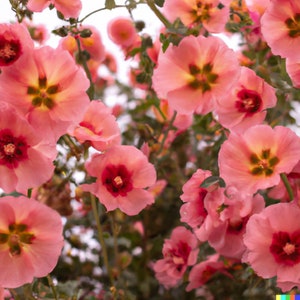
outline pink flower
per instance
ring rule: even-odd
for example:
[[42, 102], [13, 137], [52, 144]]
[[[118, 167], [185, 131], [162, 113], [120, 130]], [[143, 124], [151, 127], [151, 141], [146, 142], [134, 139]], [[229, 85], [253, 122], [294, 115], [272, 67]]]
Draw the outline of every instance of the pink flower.
[[77, 66], [71, 56], [67, 52], [60, 49], [55, 49], [45, 46], [23, 54], [13, 65], [4, 69], [0, 77], [0, 88], [2, 96], [2, 100], [10, 103], [19, 111], [26, 116], [30, 123], [36, 128], [44, 132], [45, 136], [57, 138], [66, 133], [68, 128], [77, 124], [82, 118], [89, 102], [86, 92], [89, 86], [89, 82], [83, 70]]
[[[219, 224], [213, 220], [208, 223], [215, 223], [209, 230], [207, 240], [211, 247], [212, 247], [221, 255], [231, 258], [240, 259], [245, 251], [245, 246], [243, 242], [243, 236], [245, 232], [247, 222], [252, 215], [261, 211], [262, 211], [265, 205], [264, 198], [258, 194], [254, 196], [247, 194], [243, 194], [239, 191], [235, 190], [231, 195], [227, 189], [225, 200], [217, 209], [219, 216]], [[214, 200], [210, 198], [205, 199], [206, 204]], [[209, 212], [207, 218], [211, 218], [211, 213]], [[195, 234], [198, 236], [200, 230]], [[221, 219], [225, 217], [225, 219]]]
[[119, 208], [120, 210], [129, 215], [136, 215], [147, 206], [154, 203], [154, 194], [144, 189], [153, 185], [156, 180], [156, 172], [154, 166], [150, 163], [145, 155], [138, 149], [133, 146], [121, 145], [117, 145], [109, 148], [104, 154], [95, 154], [90, 161], [86, 164], [86, 168], [89, 174], [97, 178], [96, 182], [92, 184], [85, 184], [81, 186], [85, 191], [93, 193], [106, 208], [109, 211]]
[[223, 32], [225, 28], [225, 25], [229, 19], [229, 5], [230, 1], [226, 0], [225, 1], [215, 0], [204, 0], [200, 1], [196, 0], [166, 0], [163, 7], [166, 16], [172, 23], [179, 17], [183, 24], [187, 26], [193, 26], [201, 24], [206, 30], [210, 32], [215, 33]]
[[255, 74], [255, 72], [250, 69], [245, 67], [241, 67], [241, 74], [238, 82], [234, 88], [224, 97], [218, 99], [218, 104], [216, 107], [216, 114], [217, 112], [219, 122], [225, 127], [233, 131], [241, 133], [251, 126], [262, 123], [266, 115], [266, 109], [275, 106], [277, 100], [274, 88], [267, 83], [260, 77]]
[[286, 61], [286, 70], [291, 80], [294, 87], [299, 88], [300, 88], [300, 57], [296, 59], [287, 58]]
[[163, 254], [164, 258], [159, 260], [154, 263], [153, 268], [155, 272], [155, 275], [158, 281], [167, 288], [170, 288], [176, 286], [182, 278], [188, 266], [194, 265], [196, 263], [199, 250], [197, 247], [198, 245], [196, 237], [188, 230], [184, 226], [179, 226], [172, 230], [170, 239], [166, 239], [163, 246]]
[[56, 144], [46, 140], [44, 136], [42, 136], [43, 132], [33, 128], [23, 117], [19, 115], [5, 104], [1, 102], [0, 109], [0, 187], [6, 192], [11, 192], [15, 190], [19, 192], [26, 193], [29, 188], [37, 187], [51, 178], [54, 168], [53, 161], [57, 155]]
[[300, 24], [300, 4], [298, 1], [288, 0], [272, 0], [268, 6], [266, 10], [261, 19], [261, 30], [264, 37], [266, 41], [275, 55], [279, 55], [287, 59], [287, 57], [296, 59], [300, 58], [299, 52], [294, 50], [300, 48], [300, 32], [299, 28]]
[[108, 35], [111, 40], [116, 44], [120, 46], [125, 49], [131, 47], [136, 42], [139, 37], [136, 30], [133, 22], [131, 19], [123, 17], [118, 17], [118, 18], [111, 20], [108, 24], [107, 31], [108, 29]]
[[271, 0], [263, 0], [265, 1], [257, 0], [245, 0], [245, 3], [251, 13], [254, 13], [252, 12], [259, 14], [260, 16], [263, 15], [263, 14], [270, 3]]
[[81, 0], [71, 0], [73, 1], [65, 0], [29, 0], [27, 4], [27, 8], [32, 11], [35, 12], [40, 12], [50, 5], [51, 4], [55, 6], [55, 8], [63, 14], [65, 18], [77, 18], [81, 12], [82, 6]]
[[7, 288], [15, 288], [27, 283], [31, 283], [34, 277], [44, 277], [54, 269], [61, 251], [63, 245], [62, 228], [62, 223], [59, 214], [48, 207], [32, 199], [28, 199], [22, 196], [16, 198], [9, 196], [0, 198], [0, 262], [1, 266], [0, 279], [0, 286]]
[[208, 190], [200, 187], [200, 186], [204, 180], [212, 175], [210, 171], [205, 171], [198, 169], [186, 183], [182, 186], [183, 193], [180, 197], [183, 202], [185, 202], [180, 209], [180, 217], [181, 215], [180, 221], [186, 223], [193, 228], [199, 227], [204, 221], [207, 215], [207, 212], [204, 206], [204, 199], [208, 192]]
[[21, 24], [16, 23], [14, 24], [0, 24], [0, 67], [7, 66], [12, 64], [19, 59], [20, 56], [28, 49], [33, 49], [34, 45], [29, 33], [26, 27]]
[[220, 255], [216, 254], [215, 255], [211, 255], [208, 259], [199, 263], [192, 267], [192, 268], [189, 274], [189, 283], [186, 288], [187, 293], [188, 292], [194, 289], [196, 289], [204, 285], [210, 280], [213, 278], [214, 274], [218, 273], [219, 272], [225, 272], [224, 269], [224, 264], [222, 261], [218, 261]]
[[280, 204], [271, 205], [266, 208], [260, 213], [253, 215], [249, 220], [246, 229], [244, 240], [247, 250], [242, 261], [249, 263], [251, 267], [258, 275], [264, 278], [271, 278], [277, 275], [277, 285], [284, 292], [290, 290], [295, 286], [300, 287], [300, 227], [299, 223], [300, 213], [300, 208], [292, 203], [278, 203]]
[[170, 46], [165, 53], [160, 52], [158, 59], [158, 67], [154, 70], [153, 81], [153, 86], [155, 90], [160, 98], [167, 99], [171, 107], [179, 113], [186, 114], [191, 114], [195, 112], [201, 114], [205, 114], [212, 111], [215, 107], [216, 98], [224, 96], [232, 88], [239, 76], [240, 70], [237, 58], [232, 50], [227, 47], [223, 41], [216, 37], [189, 36], [182, 39], [178, 46]]
[[245, 192], [254, 193], [258, 190], [268, 188], [278, 184], [280, 180], [280, 173], [289, 173], [299, 160], [300, 154], [300, 141], [298, 136], [290, 129], [282, 126], [278, 126], [273, 129], [269, 126], [265, 125], [258, 125], [251, 127], [242, 134], [231, 133], [227, 141], [222, 144], [219, 154], [219, 163], [220, 175], [228, 185], [233, 185]]
[[83, 119], [75, 129], [72, 134], [76, 137], [76, 139], [82, 143], [86, 141], [90, 142], [93, 147], [99, 151], [103, 151], [114, 145], [120, 144], [121, 140], [120, 134], [120, 130], [117, 123], [115, 118], [112, 114], [110, 109], [101, 102], [96, 100], [90, 102], [88, 108], [85, 113]]

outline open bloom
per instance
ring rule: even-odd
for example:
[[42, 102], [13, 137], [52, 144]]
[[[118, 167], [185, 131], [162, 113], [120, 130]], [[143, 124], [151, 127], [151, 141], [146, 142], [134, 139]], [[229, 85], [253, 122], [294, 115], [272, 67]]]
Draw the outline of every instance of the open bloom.
[[24, 25], [17, 23], [13, 24], [0, 24], [0, 67], [7, 66], [13, 64], [26, 50], [28, 48], [30, 49], [34, 47], [34, 44], [27, 29]]
[[170, 239], [166, 239], [163, 246], [163, 254], [164, 258], [159, 260], [154, 263], [153, 268], [155, 272], [155, 275], [158, 281], [167, 288], [170, 288], [176, 286], [182, 278], [188, 266], [194, 265], [196, 263], [199, 250], [197, 247], [198, 243], [196, 238], [193, 233], [184, 227], [180, 226], [175, 228], [172, 232]]
[[245, 67], [241, 67], [241, 74], [238, 82], [226, 96], [218, 99], [218, 103], [216, 106], [216, 114], [217, 112], [219, 122], [225, 127], [236, 132], [243, 132], [250, 127], [262, 123], [265, 118], [267, 112], [267, 108], [275, 106], [277, 100], [274, 88], [264, 81], [261, 77], [257, 76], [253, 70]]
[[109, 211], [119, 208], [120, 210], [129, 215], [136, 215], [147, 206], [154, 203], [154, 195], [149, 191], [144, 189], [151, 186], [156, 182], [156, 172], [154, 166], [150, 163], [145, 155], [138, 149], [133, 146], [121, 145], [111, 146], [104, 154], [95, 154], [90, 161], [86, 163], [86, 168], [89, 174], [97, 178], [96, 182], [92, 184], [85, 184], [81, 186], [85, 191], [93, 193], [106, 208]]
[[6, 192], [11, 192], [15, 190], [19, 192], [26, 193], [29, 188], [37, 187], [48, 180], [52, 176], [54, 168], [53, 161], [57, 155], [56, 144], [47, 140], [42, 136], [43, 132], [33, 128], [23, 117], [16, 113], [13, 109], [8, 107], [5, 103], [1, 103], [0, 108], [0, 187]]
[[113, 145], [120, 144], [121, 141], [120, 130], [117, 123], [115, 118], [112, 114], [110, 109], [101, 102], [95, 100], [90, 102], [87, 110], [83, 118], [83, 119], [71, 134], [75, 136], [79, 142], [90, 142], [93, 147], [99, 151], [103, 151]]
[[0, 279], [0, 286], [7, 288], [15, 288], [23, 285], [23, 284], [32, 282], [34, 277], [41, 277], [45, 276], [53, 270], [60, 255], [63, 244], [62, 227], [62, 223], [59, 214], [50, 208], [34, 200], [21, 196], [16, 198], [9, 196], [0, 198], [0, 262], [1, 266]]
[[205, 114], [212, 111], [215, 107], [216, 98], [222, 97], [232, 88], [239, 76], [240, 70], [237, 58], [232, 50], [228, 48], [224, 42], [217, 37], [189, 36], [182, 39], [178, 46], [170, 46], [165, 53], [160, 52], [157, 67], [154, 71], [153, 80], [153, 86], [155, 90], [160, 98], [167, 99], [171, 107], [179, 113], [186, 114], [191, 114], [195, 112], [201, 114]]
[[245, 192], [255, 192], [260, 189], [265, 189], [278, 184], [280, 180], [280, 173], [290, 173], [299, 160], [300, 154], [300, 142], [299, 138], [291, 129], [282, 126], [278, 126], [272, 129], [269, 125], [257, 125], [251, 127], [242, 134], [231, 133], [227, 141], [222, 144], [219, 154], [219, 162], [220, 176], [225, 180], [228, 185], [233, 185]]
[[295, 49], [299, 49], [300, 45], [300, 5], [299, 1], [289, 0], [271, 0], [261, 19], [261, 30], [264, 37], [266, 41], [275, 55], [279, 55], [285, 58], [289, 57], [292, 58], [300, 58], [299, 51], [295, 51]]
[[50, 4], [54, 5], [57, 10], [63, 14], [65, 18], [70, 18], [68, 17], [77, 18], [81, 12], [82, 6], [81, 0], [71, 0], [73, 1], [65, 0], [29, 0], [27, 4], [27, 8], [34, 12], [40, 12], [50, 5]]
[[191, 26], [195, 25], [202, 24], [205, 29], [210, 32], [215, 33], [221, 32], [225, 30], [225, 25], [229, 18], [229, 5], [230, 1], [226, 0], [204, 0], [200, 1], [196, 0], [166, 0], [163, 7], [166, 16], [172, 23], [179, 17], [182, 22], [187, 26]]
[[76, 125], [82, 118], [89, 102], [86, 92], [89, 86], [89, 81], [84, 72], [74, 61], [67, 51], [59, 49], [55, 49], [45, 46], [25, 53], [12, 65], [4, 69], [0, 77], [0, 89], [2, 96], [1, 100], [8, 102], [14, 106], [18, 111], [24, 115], [34, 127], [44, 131], [44, 135], [56, 139], [66, 132], [69, 127]]
[[295, 286], [300, 287], [300, 226], [299, 222], [300, 214], [300, 208], [293, 203], [279, 203], [267, 207], [260, 213], [251, 216], [246, 227], [246, 232], [244, 236], [244, 242], [248, 250], [243, 257], [243, 261], [248, 263], [258, 275], [264, 278], [271, 278], [277, 275], [277, 284], [284, 292], [290, 290]]

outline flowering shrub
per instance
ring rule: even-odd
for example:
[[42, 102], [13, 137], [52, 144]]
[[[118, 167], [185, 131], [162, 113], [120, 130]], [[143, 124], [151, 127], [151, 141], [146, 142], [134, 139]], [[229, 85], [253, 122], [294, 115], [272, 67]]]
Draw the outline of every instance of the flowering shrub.
[[[300, 179], [300, 145], [297, 110], [299, 106], [300, 62], [298, 47], [300, 40], [300, 6], [297, 1], [285, 0], [256, 1], [252, 0], [113, 0], [99, 1], [99, 8], [84, 15], [88, 0], [10, 0], [10, 5], [16, 17], [11, 23], [0, 23], [0, 267], [0, 299], [234, 299], [272, 299], [279, 293], [300, 294]], [[59, 20], [57, 27], [48, 29], [42, 24], [36, 24], [34, 17], [50, 9]], [[99, 17], [113, 12], [120, 15], [111, 18], [104, 27], [90, 22], [92, 16]], [[161, 24], [158, 32], [150, 33], [149, 15]], [[135, 13], [140, 7], [147, 9], [140, 20]], [[115, 47], [112, 52], [105, 39], [106, 34]], [[126, 68], [127, 76], [120, 76], [121, 65]], [[58, 39], [55, 46], [48, 41], [49, 36]]]

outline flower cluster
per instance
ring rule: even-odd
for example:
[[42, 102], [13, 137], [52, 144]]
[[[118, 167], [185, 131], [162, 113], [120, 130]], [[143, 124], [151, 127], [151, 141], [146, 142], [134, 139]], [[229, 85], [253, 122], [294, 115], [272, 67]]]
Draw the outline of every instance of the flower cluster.
[[[300, 139], [297, 128], [300, 96], [300, 56], [297, 51], [300, 41], [300, 4], [290, 0], [206, 0], [124, 1], [109, 0], [84, 16], [86, 0], [9, 1], [16, 18], [14, 22], [0, 23], [0, 214], [0, 299], [223, 299], [262, 298], [283, 292], [300, 293], [300, 198]], [[42, 13], [49, 8], [63, 24], [50, 32], [43, 24], [36, 24], [33, 16]], [[149, 33], [148, 11], [160, 24], [159, 32]], [[107, 13], [108, 23], [91, 23], [92, 16]], [[147, 10], [140, 21], [135, 15], [144, 3]], [[120, 75], [120, 62], [126, 67], [127, 76]], [[56, 44], [47, 41], [52, 34], [58, 39]]]

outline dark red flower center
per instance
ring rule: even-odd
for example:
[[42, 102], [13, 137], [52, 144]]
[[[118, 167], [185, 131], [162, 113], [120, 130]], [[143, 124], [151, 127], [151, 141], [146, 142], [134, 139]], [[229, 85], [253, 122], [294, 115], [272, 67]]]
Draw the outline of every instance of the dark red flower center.
[[190, 254], [191, 250], [191, 247], [185, 242], [180, 241], [177, 245], [178, 246], [171, 249], [170, 252], [166, 255], [171, 258], [173, 262], [176, 266], [177, 271], [181, 271], [183, 267], [187, 264], [188, 258]]
[[21, 161], [28, 158], [27, 151], [29, 147], [26, 142], [24, 137], [20, 136], [21, 137], [15, 137], [9, 129], [3, 129], [5, 130], [0, 130], [0, 165], [4, 165], [11, 169], [17, 167], [20, 161]]
[[115, 165], [109, 164], [111, 165], [107, 165], [102, 174], [102, 182], [103, 184], [112, 195], [116, 197], [120, 195], [121, 196], [126, 196], [128, 192], [129, 192], [133, 189], [132, 180], [132, 175], [128, 170], [125, 165]]
[[281, 231], [273, 234], [272, 241], [270, 248], [270, 251], [273, 255], [277, 263], [283, 264], [289, 266], [293, 266], [300, 262], [300, 229], [291, 234], [287, 232], [283, 232]]
[[8, 230], [4, 232], [0, 232], [0, 245], [3, 244], [8, 244], [10, 254], [13, 256], [20, 255], [24, 244], [31, 244], [33, 239], [35, 238], [34, 234], [29, 231], [28, 230], [28, 226], [24, 224], [18, 224], [14, 223], [9, 225]]
[[246, 116], [250, 116], [254, 114], [259, 111], [260, 111], [262, 104], [262, 100], [259, 94], [255, 91], [246, 89], [241, 89], [237, 94], [238, 99], [235, 103], [235, 107], [236, 107], [238, 111], [246, 114]]
[[20, 56], [22, 52], [22, 48], [19, 40], [11, 37], [7, 37], [10, 35], [9, 32], [4, 32], [4, 34], [0, 35], [0, 66], [6, 66], [11, 64], [17, 60]]
[[293, 18], [289, 18], [285, 20], [285, 23], [289, 31], [288, 30], [288, 35], [292, 38], [296, 38], [300, 36], [300, 13], [296, 13]]

